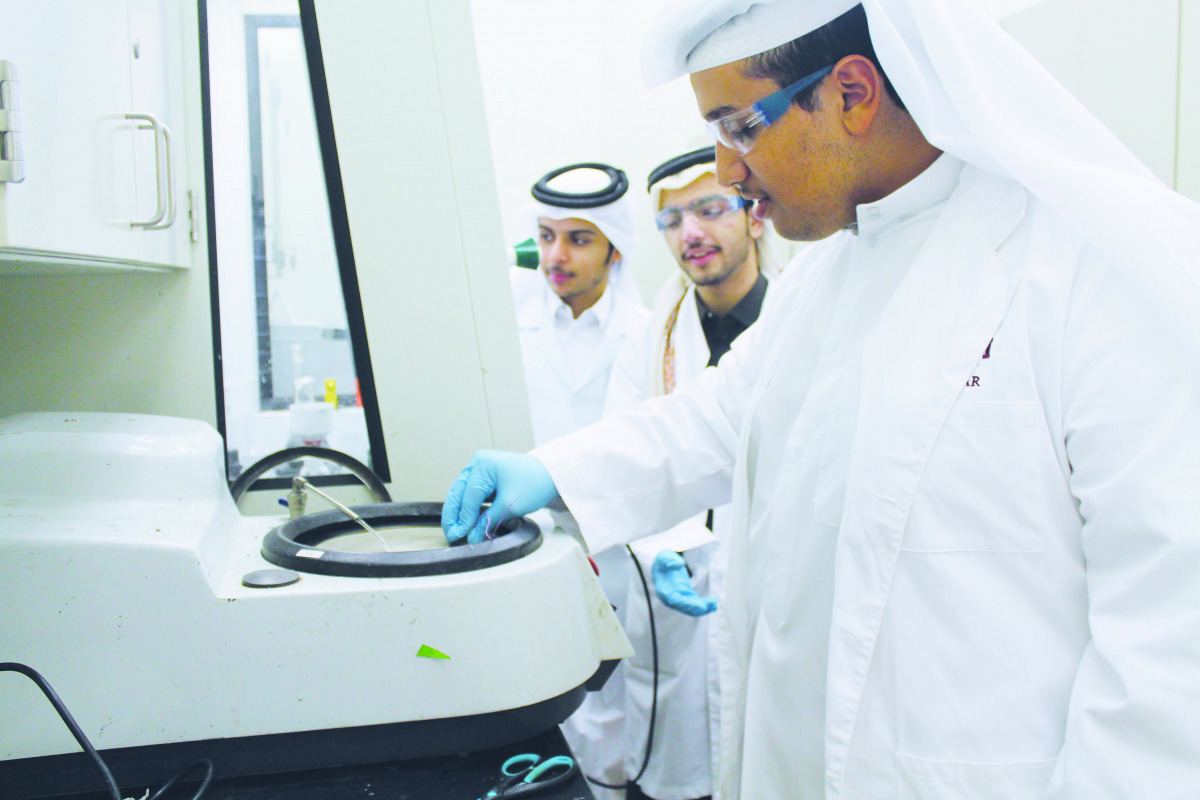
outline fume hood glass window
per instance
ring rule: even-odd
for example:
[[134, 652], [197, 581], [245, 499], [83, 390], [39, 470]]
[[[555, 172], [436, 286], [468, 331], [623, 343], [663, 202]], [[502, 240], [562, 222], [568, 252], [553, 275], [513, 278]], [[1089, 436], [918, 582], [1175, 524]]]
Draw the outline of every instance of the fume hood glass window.
[[[330, 447], [371, 465], [369, 440], [338, 265], [298, 7], [296, 0], [209, 0], [200, 7], [207, 12], [211, 121], [225, 427], [231, 480], [258, 460], [287, 447], [310, 445]], [[287, 463], [265, 476], [284, 478], [299, 475], [349, 474], [333, 463], [309, 459]]]

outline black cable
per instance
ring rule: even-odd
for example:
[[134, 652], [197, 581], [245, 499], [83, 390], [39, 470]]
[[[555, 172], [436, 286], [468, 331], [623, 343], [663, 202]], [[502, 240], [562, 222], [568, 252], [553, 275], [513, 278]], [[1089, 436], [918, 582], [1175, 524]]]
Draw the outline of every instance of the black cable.
[[[23, 674], [35, 683], [47, 698], [81, 747], [91, 758], [103, 775], [114, 800], [122, 800], [121, 793], [108, 767], [65, 706], [60, 697], [41, 674], [26, 665], [15, 662], [0, 662], [0, 672], [11, 671]], [[201, 758], [174, 776], [148, 800], [157, 800], [183, 776], [198, 766], [205, 765], [206, 773], [199, 788], [190, 800], [199, 800], [211, 781], [213, 772], [213, 762]]]
[[629, 786], [637, 783], [645, 772], [651, 757], [656, 721], [659, 675], [659, 658], [655, 619], [650, 592], [643, 568], [630, 546], [626, 544], [626, 549], [633, 561], [642, 584], [646, 602], [651, 634], [653, 674], [652, 687], [652, 702], [644, 757], [640, 768], [636, 775], [625, 783], [617, 785], [609, 784], [585, 775], [587, 780], [601, 787], [612, 789], [625, 789]]
[[201, 766], [205, 767], [205, 774], [196, 792], [190, 800], [199, 800], [208, 787], [213, 777], [213, 763], [207, 759], [199, 759], [180, 771], [151, 796], [148, 800], [157, 800], [174, 785], [177, 781], [196, 767]]
[[647, 604], [647, 609], [650, 626], [652, 649], [653, 677], [652, 688], [652, 701], [645, 753], [642, 765], [637, 774], [629, 783], [637, 783], [644, 773], [650, 760], [655, 730], [658, 694], [659, 672], [659, 657], [654, 613], [649, 589], [643, 568], [630, 546], [625, 546], [635, 566], [642, 584]]
[[81, 747], [93, 760], [102, 773], [114, 800], [122, 800], [120, 792], [110, 771], [54, 690], [39, 672], [23, 664], [12, 662], [0, 662], [0, 671], [13, 671], [24, 675], [33, 681], [43, 692]]

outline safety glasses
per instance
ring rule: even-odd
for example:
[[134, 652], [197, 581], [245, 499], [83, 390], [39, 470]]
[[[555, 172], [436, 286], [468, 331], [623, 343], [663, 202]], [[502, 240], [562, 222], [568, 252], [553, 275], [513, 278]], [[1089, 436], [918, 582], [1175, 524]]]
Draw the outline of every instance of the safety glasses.
[[747, 206], [747, 201], [736, 195], [715, 195], [699, 199], [683, 207], [669, 206], [664, 208], [654, 216], [659, 230], [665, 232], [677, 230], [682, 223], [684, 215], [690, 213], [698, 220], [709, 221], [720, 219]]
[[834, 69], [832, 65], [821, 69], [787, 86], [746, 108], [706, 123], [707, 130], [714, 142], [744, 155], [748, 153], [763, 130], [778, 120], [788, 109], [795, 96], [820, 80]]

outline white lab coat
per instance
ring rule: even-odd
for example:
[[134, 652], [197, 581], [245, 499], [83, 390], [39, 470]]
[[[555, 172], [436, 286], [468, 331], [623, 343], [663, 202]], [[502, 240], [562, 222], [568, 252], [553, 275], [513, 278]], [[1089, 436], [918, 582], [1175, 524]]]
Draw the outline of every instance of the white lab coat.
[[[562, 304], [540, 272], [513, 267], [510, 273], [535, 443], [543, 443], [594, 422], [602, 416], [610, 373], [625, 338], [641, 329], [650, 313], [632, 293], [614, 291], [611, 285], [605, 290], [613, 304], [603, 324], [602, 340], [584, 369], [577, 373], [569, 366], [555, 327], [555, 313]], [[601, 691], [589, 693], [581, 707], [563, 725], [563, 731], [586, 774], [610, 784], [623, 782], [624, 672], [623, 664], [614, 671]], [[606, 595], [614, 601], [618, 619], [623, 620], [628, 579], [627, 556], [619, 547], [594, 557]]]
[[[1084, 244], [1050, 209], [1013, 182], [968, 166], [929, 238], [865, 341], [860, 402], [837, 538], [825, 692], [825, 797], [849, 800], [1092, 800], [1103, 797], [1190, 800], [1200, 795], [1200, 371], [1171, 333], [1173, 320], [1118, 267]], [[813, 248], [774, 286], [758, 324], [736, 342], [731, 355], [687, 389], [533, 451], [546, 465], [590, 545], [600, 548], [663, 528], [732, 493], [733, 512], [727, 581], [719, 616], [722, 638], [722, 800], [791, 797], [791, 786], [740, 770], [745, 731], [803, 714], [762, 690], [783, 676], [756, 673], [765, 646], [799, 657], [806, 644], [788, 636], [788, 610], [803, 602], [805, 588], [789, 582], [789, 531], [766, 526], [755, 477], [770, 472], [785, 482], [800, 443], [788, 440], [795, 413], [771, 400], [797, 390], [785, 366], [790, 344], [799, 340], [841, 234]], [[775, 741], [774, 761], [787, 760], [787, 741]]]
[[607, 288], [605, 295], [611, 298], [612, 309], [604, 323], [602, 340], [583, 370], [577, 371], [568, 363], [555, 326], [555, 313], [563, 304], [550, 288], [540, 271], [512, 267], [510, 274], [514, 296], [519, 338], [536, 445], [544, 443], [597, 420], [602, 416], [610, 373], [626, 336], [640, 329], [650, 313], [634, 296]]

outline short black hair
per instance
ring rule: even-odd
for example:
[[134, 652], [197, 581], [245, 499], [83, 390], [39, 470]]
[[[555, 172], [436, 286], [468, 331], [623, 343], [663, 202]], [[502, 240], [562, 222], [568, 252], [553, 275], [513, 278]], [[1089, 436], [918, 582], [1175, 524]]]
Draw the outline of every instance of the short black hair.
[[[859, 55], [868, 59], [875, 65], [883, 79], [886, 92], [893, 102], [903, 110], [905, 107], [880, 64], [871, 42], [865, 11], [862, 6], [858, 5], [816, 30], [782, 45], [749, 58], [746, 71], [747, 77], [771, 79], [782, 88], [818, 70], [835, 64], [847, 55]], [[796, 95], [794, 103], [807, 111], [812, 111], [817, 83]]]

